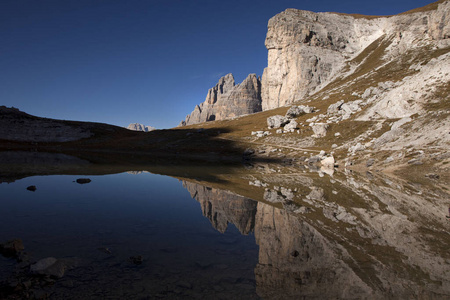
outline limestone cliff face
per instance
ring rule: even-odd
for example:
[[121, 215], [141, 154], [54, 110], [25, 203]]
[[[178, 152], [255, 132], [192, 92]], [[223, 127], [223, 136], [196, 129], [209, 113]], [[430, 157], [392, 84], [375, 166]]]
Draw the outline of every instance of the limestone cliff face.
[[259, 78], [254, 74], [250, 74], [241, 84], [235, 85], [234, 76], [230, 73], [220, 79], [216, 86], [210, 89], [207, 94], [205, 101], [199, 105], [197, 105], [192, 113], [187, 116], [185, 120], [181, 122], [179, 126], [191, 125], [208, 121], [221, 120], [261, 111], [261, 83]]
[[257, 202], [253, 200], [225, 191], [206, 187], [195, 183], [184, 181], [182, 186], [187, 189], [191, 195], [191, 197], [199, 202], [204, 216], [208, 218], [215, 229], [222, 233], [226, 231], [229, 223], [234, 224], [242, 234], [249, 234], [254, 228], [254, 224]]
[[[268, 24], [268, 31], [265, 44], [268, 51], [268, 65], [262, 76], [262, 106], [263, 110], [279, 107], [300, 100], [324, 87], [339, 75], [343, 75], [342, 71], [347, 62], [359, 55], [364, 49], [374, 41], [383, 36], [396, 38], [395, 43], [390, 47], [389, 51], [392, 56], [402, 55], [410, 48], [425, 43], [447, 39], [450, 35], [450, 1], [445, 1], [439, 5], [438, 10], [371, 19], [331, 13], [316, 13], [293, 9], [289, 9], [273, 17]], [[352, 69], [345, 72], [351, 73]]]

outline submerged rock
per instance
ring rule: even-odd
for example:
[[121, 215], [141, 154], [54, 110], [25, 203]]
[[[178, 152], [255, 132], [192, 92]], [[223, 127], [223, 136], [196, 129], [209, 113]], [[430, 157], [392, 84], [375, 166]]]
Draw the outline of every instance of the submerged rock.
[[40, 260], [34, 264], [30, 266], [30, 269], [31, 273], [40, 275], [44, 275], [52, 277], [60, 278], [64, 276], [67, 267], [64, 262], [53, 257], [49, 257]]
[[24, 246], [22, 240], [20, 239], [14, 239], [2, 244], [0, 244], [0, 254], [6, 257], [17, 257], [20, 253], [20, 252], [24, 250]]
[[33, 186], [28, 186], [26, 189], [30, 191], [34, 191], [33, 192], [37, 190], [36, 186], [32, 185]]
[[91, 182], [92, 181], [88, 178], [80, 178], [75, 181], [79, 184], [86, 184]]

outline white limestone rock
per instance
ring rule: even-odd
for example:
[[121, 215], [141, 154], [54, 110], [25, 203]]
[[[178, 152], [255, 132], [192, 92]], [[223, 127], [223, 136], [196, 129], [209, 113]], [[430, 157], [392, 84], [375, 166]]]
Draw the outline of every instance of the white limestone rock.
[[155, 130], [155, 128], [151, 126], [146, 126], [142, 124], [136, 123], [132, 123], [128, 125], [127, 129], [135, 131], [139, 131], [148, 132]]
[[324, 137], [326, 136], [329, 125], [325, 123], [311, 123], [309, 126], [311, 127], [314, 133], [312, 136], [313, 137], [317, 138]]
[[240, 84], [236, 85], [233, 75], [230, 73], [220, 79], [216, 85], [208, 91], [205, 101], [195, 107], [193, 112], [189, 115], [178, 126], [182, 126], [217, 120], [221, 120], [228, 119], [261, 111], [261, 83], [259, 78], [255, 74], [251, 74]]
[[283, 116], [279, 115], [275, 115], [268, 118], [267, 117], [267, 122], [268, 128], [279, 128], [284, 126], [289, 123], [289, 119]]

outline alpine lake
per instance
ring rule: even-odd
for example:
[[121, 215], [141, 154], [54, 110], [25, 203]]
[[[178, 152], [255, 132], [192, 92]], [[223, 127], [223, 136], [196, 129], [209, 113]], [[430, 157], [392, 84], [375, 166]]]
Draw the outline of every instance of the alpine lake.
[[412, 182], [374, 172], [358, 173], [343, 168], [329, 172], [310, 166], [263, 162], [223, 165], [138, 160], [122, 161], [101, 161], [62, 154], [5, 151], [0, 153], [0, 244], [0, 298], [9, 299], [450, 299], [450, 227], [448, 194], [435, 182]]

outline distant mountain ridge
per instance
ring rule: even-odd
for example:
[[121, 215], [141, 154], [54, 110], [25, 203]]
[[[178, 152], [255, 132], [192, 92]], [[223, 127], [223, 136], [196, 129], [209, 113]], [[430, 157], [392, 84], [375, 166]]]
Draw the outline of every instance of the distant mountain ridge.
[[137, 131], [149, 132], [155, 130], [156, 128], [151, 126], [147, 126], [142, 124], [136, 123], [132, 123], [128, 125], [127, 129]]

